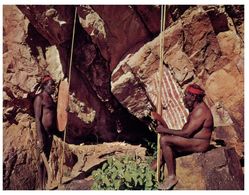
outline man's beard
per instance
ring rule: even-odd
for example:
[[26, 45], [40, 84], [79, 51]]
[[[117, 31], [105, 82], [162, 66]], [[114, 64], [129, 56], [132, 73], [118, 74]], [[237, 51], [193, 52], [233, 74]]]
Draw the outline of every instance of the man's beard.
[[189, 101], [184, 101], [184, 104], [187, 109], [191, 112], [193, 109], [194, 105], [194, 101], [188, 100]]

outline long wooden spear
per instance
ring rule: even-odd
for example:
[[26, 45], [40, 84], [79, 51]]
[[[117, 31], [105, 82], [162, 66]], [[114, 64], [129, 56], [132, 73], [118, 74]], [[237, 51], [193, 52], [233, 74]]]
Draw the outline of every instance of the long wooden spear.
[[[162, 5], [161, 8], [161, 14], [160, 39], [160, 53], [159, 70], [159, 83], [158, 88], [157, 105], [157, 113], [160, 115], [162, 115], [162, 104], [161, 100], [162, 94], [162, 85], [163, 67], [163, 63], [164, 45], [164, 33], [165, 25], [166, 9], [166, 5]], [[158, 183], [160, 179], [160, 161], [161, 155], [160, 138], [160, 134], [158, 134], [157, 137], [157, 178], [156, 176]]]

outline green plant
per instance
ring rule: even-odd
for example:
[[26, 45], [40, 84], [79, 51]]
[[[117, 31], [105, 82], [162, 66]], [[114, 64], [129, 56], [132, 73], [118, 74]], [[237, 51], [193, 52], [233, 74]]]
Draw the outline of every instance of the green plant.
[[93, 190], [148, 190], [157, 189], [157, 184], [155, 176], [155, 172], [150, 168], [148, 164], [140, 159], [136, 159], [135, 157], [127, 157], [129, 156], [121, 158], [110, 158], [103, 164], [102, 168], [92, 172], [92, 175], [94, 179], [94, 183], [92, 187]]
[[144, 144], [147, 150], [146, 151], [146, 156], [153, 156], [155, 159], [157, 156], [157, 143], [152, 141], [150, 141], [146, 139], [144, 139], [144, 143], [146, 144]]

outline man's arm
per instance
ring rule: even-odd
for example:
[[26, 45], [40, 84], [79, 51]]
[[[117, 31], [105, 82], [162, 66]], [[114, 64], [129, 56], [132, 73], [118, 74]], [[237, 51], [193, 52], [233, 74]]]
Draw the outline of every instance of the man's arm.
[[203, 116], [205, 115], [205, 114], [202, 108], [200, 108], [195, 111], [191, 113], [192, 114], [188, 117], [188, 121], [185, 124], [182, 130], [175, 130], [163, 127], [162, 125], [159, 125], [156, 130], [158, 133], [162, 134], [166, 134], [179, 136], [188, 138], [189, 137], [195, 132], [199, 130], [202, 126], [205, 120]]
[[155, 120], [159, 122], [159, 125], [160, 123], [163, 127], [168, 128], [168, 125], [167, 124], [162, 117], [162, 116], [155, 112], [151, 112], [151, 117]]
[[35, 98], [34, 105], [34, 109], [35, 117], [36, 127], [38, 139], [38, 146], [40, 150], [42, 150], [44, 145], [43, 141], [42, 128], [42, 122], [41, 124], [42, 118], [42, 99], [39, 95]]

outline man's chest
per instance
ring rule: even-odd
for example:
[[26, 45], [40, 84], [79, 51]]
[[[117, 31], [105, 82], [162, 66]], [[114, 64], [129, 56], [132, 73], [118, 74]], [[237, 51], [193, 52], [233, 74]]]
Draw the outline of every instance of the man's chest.
[[56, 106], [52, 98], [50, 97], [46, 98], [44, 98], [43, 101], [43, 107], [50, 110], [54, 110]]

